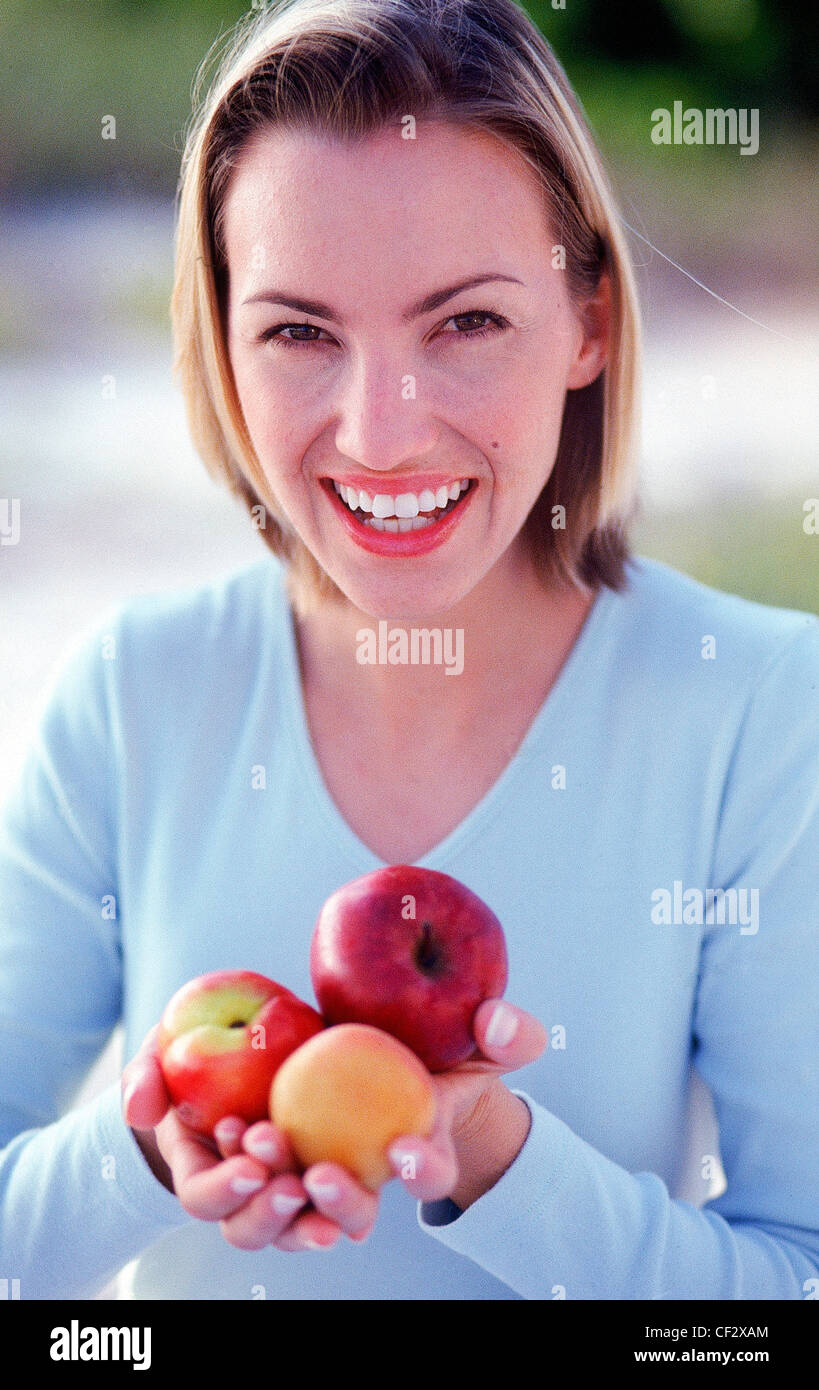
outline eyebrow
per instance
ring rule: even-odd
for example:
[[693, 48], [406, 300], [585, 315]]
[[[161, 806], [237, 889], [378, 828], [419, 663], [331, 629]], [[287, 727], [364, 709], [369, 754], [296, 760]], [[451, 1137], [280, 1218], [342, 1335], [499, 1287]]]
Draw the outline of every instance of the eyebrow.
[[[407, 323], [418, 317], [434, 311], [462, 291], [490, 282], [500, 281], [518, 284], [524, 284], [518, 278], [502, 274], [491, 273], [470, 277], [444, 289], [435, 291], [412, 304], [401, 315], [402, 321]], [[341, 315], [328, 304], [285, 294], [276, 289], [262, 291], [242, 301], [243, 306], [260, 302], [274, 303], [308, 314], [341, 324]]]

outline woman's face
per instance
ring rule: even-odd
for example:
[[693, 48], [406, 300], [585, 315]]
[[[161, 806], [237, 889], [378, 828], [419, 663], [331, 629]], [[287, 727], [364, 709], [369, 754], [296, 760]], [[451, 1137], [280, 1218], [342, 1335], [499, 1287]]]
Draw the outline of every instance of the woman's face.
[[229, 277], [228, 330], [230, 360], [246, 425], [273, 496], [304, 543], [354, 605], [374, 617], [423, 618], [447, 611], [490, 575], [513, 578], [523, 557], [520, 529], [554, 466], [566, 389], [588, 384], [604, 364], [607, 313], [603, 293], [581, 318], [574, 310], [533, 176], [514, 151], [497, 139], [444, 123], [418, 123], [413, 141], [391, 130], [349, 145], [305, 131], [264, 130], [247, 145], [231, 179], [224, 211]]

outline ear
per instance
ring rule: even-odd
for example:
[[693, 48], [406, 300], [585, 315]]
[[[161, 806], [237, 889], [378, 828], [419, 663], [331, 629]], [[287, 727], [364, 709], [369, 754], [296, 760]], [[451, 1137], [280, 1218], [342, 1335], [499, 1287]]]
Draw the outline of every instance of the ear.
[[577, 389], [590, 384], [599, 374], [606, 364], [609, 355], [612, 311], [611, 304], [611, 285], [608, 273], [604, 271], [593, 295], [585, 300], [576, 311], [579, 322], [579, 343], [567, 380], [567, 389]]

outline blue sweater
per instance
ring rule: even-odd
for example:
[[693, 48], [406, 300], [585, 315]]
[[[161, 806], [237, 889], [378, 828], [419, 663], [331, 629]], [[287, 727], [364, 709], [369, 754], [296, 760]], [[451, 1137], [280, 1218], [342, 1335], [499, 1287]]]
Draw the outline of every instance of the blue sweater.
[[[494, 1187], [460, 1215], [450, 1202], [416, 1205], [398, 1181], [385, 1186], [373, 1236], [320, 1254], [235, 1250], [215, 1225], [192, 1219], [152, 1175], [121, 1116], [119, 1082], [76, 1110], [71, 1099], [117, 1023], [130, 1059], [176, 989], [191, 977], [220, 968], [249, 968], [275, 978], [312, 1002], [307, 951], [316, 914], [332, 890], [382, 863], [352, 832], [327, 794], [310, 744], [299, 683], [294, 634], [279, 562], [268, 556], [205, 585], [121, 602], [74, 645], [49, 689], [20, 779], [0, 818], [0, 1274], [19, 1278], [22, 1298], [90, 1297], [127, 1264], [134, 1298], [487, 1299], [800, 1299], [819, 1286], [819, 1044], [817, 1033], [817, 905], [819, 884], [819, 619], [718, 593], [652, 560], [634, 560], [627, 592], [602, 590], [558, 679], [504, 773], [458, 827], [418, 862], [460, 878], [489, 903], [504, 924], [511, 963], [507, 996], [548, 1025], [548, 1051], [507, 1080], [531, 1109], [532, 1127], [521, 1153]], [[727, 1190], [707, 1202], [710, 1154], [702, 1157], [702, 1201], [680, 1198], [691, 1063], [713, 1093]]]

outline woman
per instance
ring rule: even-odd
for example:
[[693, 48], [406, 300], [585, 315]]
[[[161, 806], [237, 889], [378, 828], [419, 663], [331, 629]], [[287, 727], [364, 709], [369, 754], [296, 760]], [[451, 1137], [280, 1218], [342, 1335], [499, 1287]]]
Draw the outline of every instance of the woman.
[[[89, 642], [67, 667], [5, 824], [2, 863], [4, 994], [10, 1037], [2, 1178], [4, 1245], [18, 1253], [29, 1296], [92, 1292], [131, 1259], [134, 1296], [213, 1298], [800, 1298], [817, 1271], [815, 1053], [810, 1047], [819, 773], [815, 712], [819, 626], [814, 616], [744, 603], [628, 553], [640, 336], [630, 267], [605, 177], [576, 101], [552, 52], [513, 0], [352, 0], [344, 5], [297, 0], [240, 28], [189, 131], [182, 172], [173, 314], [178, 366], [192, 434], [206, 464], [243, 498], [273, 555], [206, 587], [124, 603], [105, 628], [114, 656]], [[485, 898], [503, 921], [510, 954], [509, 1001], [482, 1004], [473, 1026], [484, 1061], [436, 1077], [440, 1120], [430, 1140], [404, 1135], [391, 1152], [396, 1177], [376, 1199], [336, 1164], [300, 1172], [274, 1126], [224, 1122], [216, 1153], [171, 1112], [154, 1052], [155, 1024], [170, 993], [192, 976], [227, 966], [259, 970], [309, 998], [308, 941], [319, 906], [338, 885], [388, 862], [418, 863], [453, 874]], [[691, 1059], [714, 1093], [728, 1188], [704, 1210], [680, 1197]], [[463, 668], [360, 661], [367, 631], [383, 621], [462, 635]], [[120, 1086], [58, 1120], [60, 1099], [122, 1017], [128, 1063]]]

